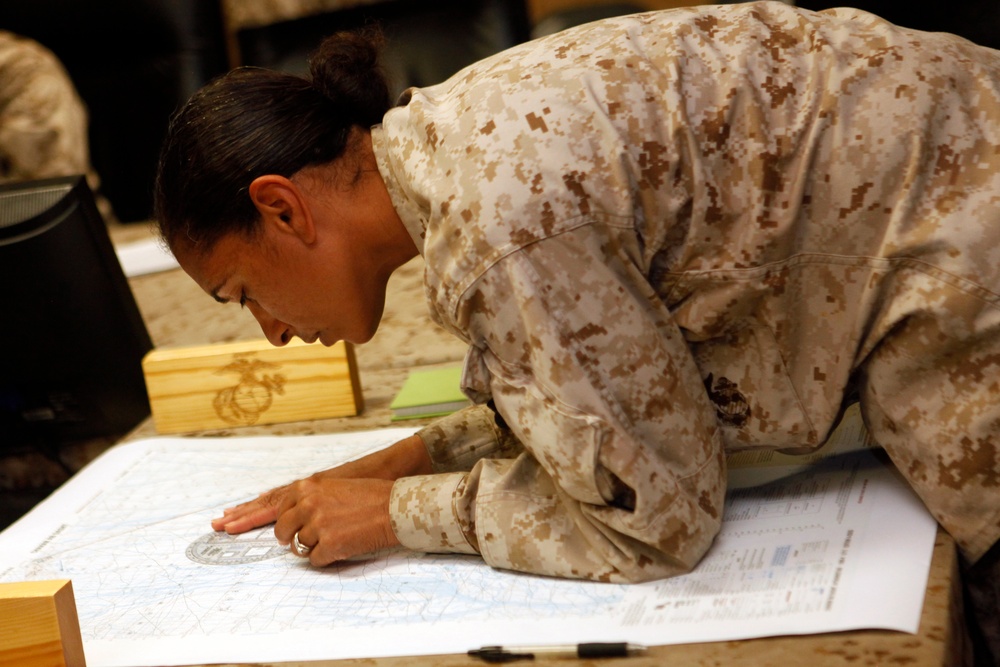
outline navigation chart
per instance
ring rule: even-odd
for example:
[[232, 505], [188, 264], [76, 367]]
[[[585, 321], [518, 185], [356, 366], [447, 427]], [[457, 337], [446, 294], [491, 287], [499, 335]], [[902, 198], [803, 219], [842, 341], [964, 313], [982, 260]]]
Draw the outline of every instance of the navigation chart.
[[[598, 636], [653, 644], [695, 640], [722, 632], [721, 639], [844, 628], [869, 621], [845, 610], [851, 603], [847, 577], [863, 565], [862, 551], [872, 538], [872, 506], [887, 503], [898, 525], [907, 510], [923, 533], [927, 564], [935, 525], [871, 454], [860, 454], [757, 489], [741, 489], [728, 500], [723, 530], [710, 553], [694, 573], [670, 580], [632, 586], [561, 580], [493, 570], [476, 557], [389, 551], [318, 569], [279, 546], [269, 526], [235, 537], [211, 531], [210, 520], [226, 508], [274, 487], [388, 445], [413, 431], [391, 429], [358, 434], [259, 438], [156, 438], [114, 447], [23, 520], [0, 535], [0, 581], [72, 579], [88, 661], [93, 667], [275, 659], [320, 659], [465, 651], [480, 644], [570, 641]], [[927, 566], [906, 579], [898, 584], [922, 591]], [[880, 627], [915, 626], [874, 609]], [[396, 643], [373, 642], [378, 633], [390, 632]], [[913, 524], [905, 534], [913, 554]], [[301, 654], [289, 654], [288, 645], [300, 646]], [[899, 597], [895, 592], [867, 598]], [[280, 657], [267, 654], [282, 646]]]

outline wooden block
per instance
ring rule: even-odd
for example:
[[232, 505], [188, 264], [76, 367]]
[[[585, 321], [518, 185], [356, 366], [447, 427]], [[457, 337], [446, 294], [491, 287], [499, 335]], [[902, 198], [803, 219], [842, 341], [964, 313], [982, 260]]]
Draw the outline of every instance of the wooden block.
[[51, 580], [0, 584], [0, 665], [16, 665], [20, 667], [86, 667], [79, 623], [72, 586], [70, 580]]
[[342, 342], [328, 348], [316, 343], [308, 344], [295, 340], [283, 347], [274, 347], [265, 340], [169, 349], [155, 349], [147, 353], [142, 363], [155, 427], [162, 434], [357, 415], [363, 408], [363, 400], [352, 345]]

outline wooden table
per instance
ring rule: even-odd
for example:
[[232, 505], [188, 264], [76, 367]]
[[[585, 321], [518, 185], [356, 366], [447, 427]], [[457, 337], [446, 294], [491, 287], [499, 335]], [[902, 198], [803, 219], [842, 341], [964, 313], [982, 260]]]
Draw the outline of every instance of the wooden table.
[[[862, 631], [685, 645], [653, 646], [646, 656], [604, 660], [558, 661], [558, 665], [581, 665], [634, 667], [747, 665], [785, 667], [789, 665], [832, 666], [902, 665], [906, 666], [959, 665], [969, 653], [962, 608], [956, 547], [950, 536], [938, 530], [918, 635], [887, 631]], [[392, 427], [389, 404], [411, 368], [461, 363], [466, 348], [430, 320], [422, 290], [422, 262], [419, 258], [402, 267], [391, 279], [383, 323], [372, 341], [355, 349], [366, 406], [362, 416], [206, 432], [200, 435], [308, 434]], [[196, 345], [260, 338], [260, 330], [248, 311], [216, 303], [179, 270], [133, 278], [130, 282], [155, 346]], [[328, 666], [385, 667], [485, 665], [464, 655], [281, 663], [287, 667]], [[150, 231], [143, 225], [112, 227], [113, 240], [123, 242], [147, 237]], [[150, 420], [145, 421], [127, 437], [131, 440], [156, 435]]]

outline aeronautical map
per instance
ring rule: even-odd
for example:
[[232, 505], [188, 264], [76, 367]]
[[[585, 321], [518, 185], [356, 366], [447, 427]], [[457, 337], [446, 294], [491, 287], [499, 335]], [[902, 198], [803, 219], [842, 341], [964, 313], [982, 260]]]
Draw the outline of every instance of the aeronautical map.
[[[237, 537], [212, 532], [210, 522], [222, 509], [284, 483], [391, 444], [413, 430], [393, 429], [366, 433], [270, 438], [156, 438], [118, 446], [95, 461], [26, 518], [0, 535], [0, 581], [72, 579], [88, 665], [98, 667], [345, 658], [462, 652], [483, 644], [608, 640], [656, 644], [871, 627], [916, 631], [936, 525], [910, 493], [871, 453], [844, 457], [766, 486], [734, 492], [728, 502], [723, 530], [710, 553], [692, 575], [635, 586], [560, 580], [493, 570], [476, 557], [391, 551], [317, 570], [279, 545], [268, 526]], [[908, 557], [899, 558], [885, 545], [897, 541]], [[899, 609], [881, 608], [878, 599]], [[915, 561], [911, 571], [899, 563]]]

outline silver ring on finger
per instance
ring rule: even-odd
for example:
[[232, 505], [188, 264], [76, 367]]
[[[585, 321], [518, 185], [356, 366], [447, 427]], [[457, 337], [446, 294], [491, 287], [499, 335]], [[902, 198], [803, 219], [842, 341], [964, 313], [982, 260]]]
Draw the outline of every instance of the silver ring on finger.
[[299, 537], [299, 533], [297, 530], [293, 537], [292, 546], [294, 551], [298, 556], [303, 557], [307, 555], [312, 549], [312, 547], [304, 545], [300, 542]]

